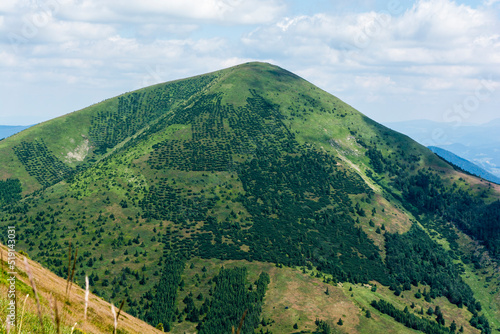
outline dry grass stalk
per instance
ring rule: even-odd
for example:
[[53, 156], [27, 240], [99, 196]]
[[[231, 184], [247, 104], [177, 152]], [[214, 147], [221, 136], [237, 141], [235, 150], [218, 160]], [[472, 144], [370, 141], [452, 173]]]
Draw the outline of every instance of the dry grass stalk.
[[3, 278], [4, 265], [3, 256], [3, 252], [0, 251], [1, 259], [1, 272], [0, 272], [2, 276], [0, 276], [0, 278]]
[[87, 275], [85, 278], [86, 285], [85, 296], [85, 303], [84, 316], [84, 320], [86, 320], [87, 316], [88, 305], [89, 295], [89, 279]]
[[[236, 332], [236, 334], [240, 334], [240, 332], [244, 322], [244, 320], [248, 311], [248, 310], [247, 308], [244, 312], [239, 324], [238, 328]], [[234, 334], [235, 333], [234, 326], [232, 326], [232, 334]]]
[[66, 291], [66, 295], [68, 295], [68, 291], [70, 279], [71, 267], [72, 253], [71, 244], [71, 240], [69, 243], [68, 260], [68, 267], [67, 280]]
[[71, 329], [71, 334], [73, 334], [75, 328], [77, 324], [77, 322], [75, 322], [75, 323]]
[[116, 334], [117, 330], [118, 319], [120, 315], [120, 314], [125, 302], [125, 300], [124, 299], [121, 303], [119, 308], [118, 313], [116, 313], [115, 308], [113, 304], [111, 304], [111, 308], [114, 319], [114, 329], [113, 334]]
[[38, 314], [42, 331], [43, 332], [44, 331], [42, 314], [40, 302], [35, 283], [33, 275], [27, 259], [25, 256], [24, 260], [26, 271], [27, 274], [31, 284], [34, 294], [36, 299], [37, 305]]
[[123, 307], [125, 302], [125, 300], [122, 300], [122, 302], [119, 309], [117, 316], [117, 320], [118, 320]]
[[244, 321], [245, 318], [248, 311], [248, 310], [247, 308], [244, 312], [239, 324], [238, 328], [236, 332], [236, 334], [239, 334], [243, 325]]
[[18, 329], [18, 333], [23, 333], [21, 332], [22, 326], [22, 324], [24, 316], [25, 308], [27, 300], [29, 296], [29, 294], [27, 294], [25, 298], [22, 310], [21, 315], [20, 321]]
[[115, 309], [114, 304], [111, 304], [111, 310], [114, 320], [114, 327], [113, 334], [116, 334], [117, 326], [117, 317]]
[[73, 260], [73, 265], [70, 280], [70, 285], [68, 293], [68, 297], [72, 287], [73, 281], [73, 280], [75, 272], [77, 257], [78, 251], [78, 247], [76, 247], [74, 261]]
[[57, 301], [56, 297], [53, 295], [53, 299], [54, 317], [55, 322], [57, 331], [58, 334], [60, 334], [60, 319], [59, 312], [58, 308]]

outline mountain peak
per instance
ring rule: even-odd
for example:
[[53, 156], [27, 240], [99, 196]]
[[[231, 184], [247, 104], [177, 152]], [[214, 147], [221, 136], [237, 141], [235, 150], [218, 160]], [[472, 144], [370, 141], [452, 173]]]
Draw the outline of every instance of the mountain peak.
[[[440, 245], [445, 243], [459, 254], [456, 234], [462, 229], [485, 244], [485, 248], [496, 256], [500, 235], [494, 233], [499, 211], [494, 201], [500, 195], [492, 185], [460, 173], [423, 146], [371, 120], [339, 99], [280, 67], [266, 63], [252, 62], [207, 74], [148, 87], [113, 98], [34, 127], [0, 142], [0, 226], [22, 221], [16, 232], [23, 237], [17, 246], [63, 277], [65, 273], [64, 246], [78, 239], [79, 253], [85, 254], [75, 278], [80, 285], [88, 273], [105, 298], [126, 299], [128, 312], [154, 324], [192, 333], [199, 322], [200, 333], [228, 333], [247, 307], [252, 313], [244, 321], [249, 333], [271, 315], [260, 316], [261, 304], [270, 278], [263, 273], [253, 273], [248, 283], [246, 270], [217, 269], [221, 261], [270, 263], [291, 268], [299, 267], [328, 284], [343, 282], [384, 285], [380, 292], [413, 290], [408, 299], [420, 288], [436, 297], [446, 297], [449, 304], [468, 305], [460, 311], [465, 320], [479, 311], [474, 294], [462, 279], [454, 258]], [[238, 282], [236, 294], [244, 297], [240, 304], [227, 295], [230, 281]], [[365, 315], [355, 311], [346, 324], [362, 323]], [[273, 310], [298, 307], [278, 304], [268, 309], [278, 319], [284, 314]], [[218, 329], [219, 319], [232, 319]], [[374, 307], [366, 297], [362, 308]], [[280, 332], [289, 332], [294, 323], [281, 328]], [[319, 291], [320, 298], [331, 298], [323, 291]], [[439, 234], [439, 244], [430, 238]], [[447, 222], [436, 224], [436, 216]], [[400, 304], [410, 300], [397, 298]], [[470, 327], [468, 321], [456, 321]], [[314, 326], [314, 317], [307, 326]]]

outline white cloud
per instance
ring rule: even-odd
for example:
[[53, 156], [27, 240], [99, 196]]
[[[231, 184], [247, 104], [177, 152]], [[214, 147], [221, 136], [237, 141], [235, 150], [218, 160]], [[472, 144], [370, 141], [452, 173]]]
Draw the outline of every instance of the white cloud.
[[[33, 84], [48, 83], [63, 90], [70, 86], [80, 90], [118, 93], [146, 85], [211, 71], [252, 60], [270, 61], [291, 70], [364, 111], [379, 110], [381, 115], [407, 102], [413, 108], [425, 101], [444, 101], [442, 96], [447, 94], [447, 102], [467, 91], [474, 91], [480, 78], [493, 74], [493, 80], [500, 84], [500, 24], [493, 0], [476, 7], [460, 5], [450, 0], [416, 0], [414, 5], [390, 15], [372, 10], [361, 12], [328, 12], [319, 10], [312, 14], [299, 11], [294, 15], [286, 8], [292, 3], [281, 0], [185, 0], [181, 1], [133, 0], [0, 0], [0, 86], [12, 87], [11, 82]], [[14, 49], [10, 47], [8, 37], [15, 33], [22, 39]], [[27, 33], [34, 19], [36, 32]], [[432, 102], [426, 107], [436, 113]]]
[[484, 2], [486, 6], [491, 6], [495, 4], [496, 3], [500, 2], [500, 0], [487, 0]]
[[172, 1], [145, 0], [141, 1], [131, 0], [109, 0], [105, 1], [89, 0], [83, 0], [78, 2], [66, 1], [62, 6], [62, 11], [67, 19], [90, 21], [113, 20], [121, 21], [125, 19], [129, 21], [142, 22], [164, 20], [168, 18], [175, 18], [197, 20], [203, 20], [236, 24], [254, 24], [270, 22], [285, 10], [285, 6], [281, 1], [275, 0], [270, 1], [258, 0], [194, 0]]
[[387, 76], [378, 75], [374, 75], [372, 76], [356, 76], [355, 79], [355, 83], [358, 85], [371, 91], [383, 89], [387, 89], [390, 86], [394, 86], [395, 82], [391, 80], [391, 78]]
[[9, 67], [17, 65], [17, 58], [11, 53], [4, 51], [2, 52], [0, 52], [0, 67]]
[[47, 27], [41, 31], [40, 35], [45, 38], [47, 42], [56, 43], [62, 43], [74, 41], [99, 40], [117, 34], [117, 30], [113, 26], [105, 24], [100, 24], [81, 22], [75, 22], [60, 21], [47, 25]]
[[[494, 75], [494, 81], [500, 84], [500, 24], [497, 11], [482, 7], [474, 8], [448, 0], [420, 0], [399, 15], [389, 16], [385, 13], [370, 12], [339, 15], [332, 13], [287, 17], [273, 24], [260, 27], [242, 38], [242, 42], [251, 50], [256, 50], [280, 61], [285, 66], [294, 66], [298, 61], [303, 69], [299, 73], [335, 94], [340, 94], [345, 100], [358, 101], [357, 106], [365, 110], [381, 110], [373, 113], [380, 118], [384, 109], [411, 102], [411, 111], [420, 103], [425, 106], [425, 101], [433, 101], [427, 109], [430, 113], [417, 116], [432, 118], [439, 114], [436, 109], [464, 93], [474, 92], [477, 87], [477, 80], [490, 74]], [[419, 100], [413, 100], [419, 95]], [[491, 108], [490, 115], [494, 112]]]
[[181, 36], [188, 37], [190, 34], [199, 29], [199, 25], [193, 24], [188, 24], [176, 23], [178, 24], [170, 23], [146, 23], [148, 24], [143, 24], [138, 27], [137, 32], [140, 37], [146, 38], [151, 38], [151, 36], [166, 36], [164, 37], [173, 36]]
[[15, 8], [19, 6], [19, 1], [15, 0], [2, 0], [0, 3], [0, 13], [4, 13], [11, 12], [15, 10]]
[[340, 16], [321, 14], [286, 18], [273, 25], [260, 28], [244, 37], [242, 41], [250, 48], [257, 48], [261, 51], [273, 54], [275, 58], [290, 58], [299, 54], [309, 54], [309, 62], [325, 64], [324, 58], [337, 60], [337, 66], [344, 65], [357, 70], [361, 67], [369, 68], [374, 67], [381, 71], [395, 67], [399, 68], [434, 65], [450, 66], [463, 65], [476, 67], [476, 73], [487, 68], [498, 68], [498, 56], [500, 52], [500, 38], [496, 32], [500, 27], [498, 20], [485, 9], [475, 9], [446, 0], [428, 1], [421, 0], [400, 16], [389, 17], [385, 14], [372, 12]]
[[487, 11], [479, 9], [474, 9], [465, 5], [459, 5], [448, 0], [437, 0], [431, 1], [425, 0], [420, 0], [412, 9], [396, 20], [395, 25], [391, 27], [402, 39], [410, 39], [415, 41], [424, 42], [435, 47], [446, 48], [456, 43], [468, 42], [469, 37], [480, 33], [485, 27], [491, 27], [495, 20]]

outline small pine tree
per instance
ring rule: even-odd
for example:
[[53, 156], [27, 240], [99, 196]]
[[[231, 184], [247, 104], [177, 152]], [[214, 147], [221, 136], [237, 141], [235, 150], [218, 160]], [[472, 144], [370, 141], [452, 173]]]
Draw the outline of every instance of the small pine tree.
[[455, 333], [456, 329], [457, 331], [457, 326], [454, 320], [453, 321], [450, 326], [450, 331], [451, 333]]
[[293, 326], [293, 329], [298, 329], [298, 325], [296, 322]]
[[341, 318], [339, 318], [339, 322], [338, 320], [337, 325], [342, 326], [343, 324], [343, 322]]
[[437, 317], [436, 319], [437, 323], [443, 326], [445, 326], [445, 321], [443, 317], [443, 315], [440, 311], [438, 314], [437, 312]]
[[367, 310], [365, 315], [367, 319], [368, 318], [371, 318], [371, 314], [370, 310]]

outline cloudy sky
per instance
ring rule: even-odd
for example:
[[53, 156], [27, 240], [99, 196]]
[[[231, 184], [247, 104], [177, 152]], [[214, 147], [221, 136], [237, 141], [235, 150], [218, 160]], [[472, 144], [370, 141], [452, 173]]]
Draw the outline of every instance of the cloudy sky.
[[423, 119], [446, 122], [481, 123], [500, 117], [500, 0], [421, 0], [417, 1], [401, 0], [315, 0], [6, 0], [0, 0], [0, 124], [21, 125], [33, 124], [82, 108], [110, 97], [148, 85], [203, 73], [254, 60], [270, 62], [292, 71], [321, 88], [337, 96], [375, 120], [381, 122]]

